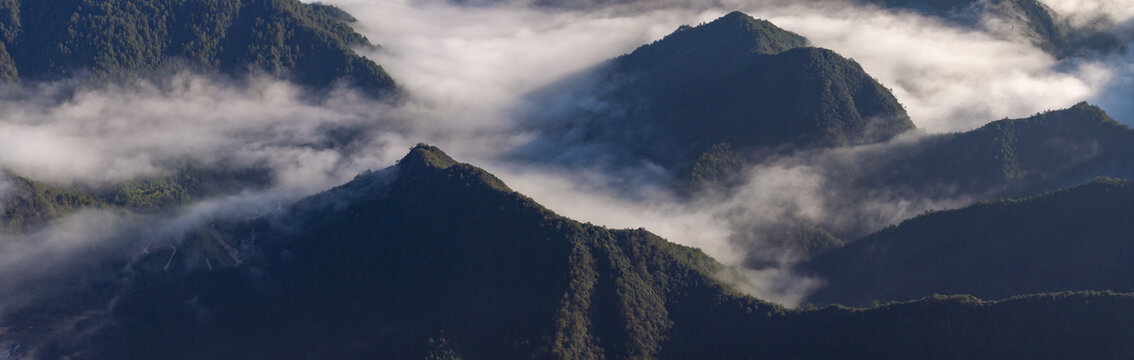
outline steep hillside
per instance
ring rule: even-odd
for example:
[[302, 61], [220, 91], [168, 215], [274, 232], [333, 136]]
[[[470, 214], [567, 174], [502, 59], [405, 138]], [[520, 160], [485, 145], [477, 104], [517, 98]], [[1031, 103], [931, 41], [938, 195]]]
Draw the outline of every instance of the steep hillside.
[[920, 149], [909, 149], [897, 160], [871, 173], [862, 174], [860, 186], [865, 188], [882, 186], [911, 188], [926, 195], [946, 188], [954, 193], [975, 195], [979, 198], [994, 197], [1020, 197], [1083, 183], [1097, 176], [1134, 177], [1134, 131], [1112, 119], [1096, 106], [1081, 103], [1068, 109], [1043, 113], [1029, 118], [1000, 120], [969, 132], [934, 136], [925, 140]]
[[1092, 290], [1134, 291], [1134, 279], [1129, 275], [1134, 269], [1134, 184], [1130, 181], [1101, 178], [1088, 184], [1026, 199], [983, 202], [963, 209], [936, 212], [920, 216], [821, 255], [800, 266], [806, 272], [824, 278], [827, 284], [809, 297], [808, 301], [818, 304], [834, 303], [861, 306], [877, 301], [902, 301], [938, 294], [970, 294], [983, 298], [996, 299], [1040, 292]]
[[561, 218], [525, 197], [509, 190], [500, 180], [477, 168], [456, 162], [436, 148], [420, 145], [392, 169], [360, 175], [352, 182], [299, 203], [284, 213], [232, 230], [234, 238], [256, 235], [257, 251], [245, 252], [245, 264], [140, 289], [118, 300], [110, 313], [75, 323], [70, 336], [57, 336], [35, 353], [46, 358], [68, 353], [77, 358], [361, 358], [380, 354], [387, 358], [768, 358], [1023, 358], [1084, 355], [1093, 358], [1120, 358], [1134, 354], [1134, 348], [1123, 335], [1134, 329], [1134, 313], [1119, 310], [1134, 307], [1134, 296], [1107, 294], [1046, 295], [990, 304], [969, 298], [940, 298], [867, 310], [832, 308], [810, 311], [788, 310], [737, 294], [709, 276], [721, 266], [697, 250], [670, 244], [643, 230], [610, 230]]
[[709, 23], [694, 27], [682, 27], [667, 37], [615, 59], [592, 75], [598, 82], [585, 88], [601, 106], [574, 109], [552, 124], [552, 132], [565, 147], [592, 144], [604, 144], [661, 165], [675, 172], [689, 172], [706, 152], [725, 149], [744, 159], [759, 151], [842, 145], [883, 140], [914, 127], [902, 107], [888, 90], [864, 72], [858, 64], [828, 50], [809, 47], [805, 38], [739, 12], [733, 12]]
[[2, 0], [0, 7], [0, 77], [11, 82], [61, 79], [79, 75], [88, 75], [97, 79], [119, 79], [136, 77], [180, 67], [203, 71], [218, 71], [239, 75], [258, 70], [293, 80], [308, 86], [322, 88], [341, 81], [376, 95], [394, 90], [395, 83], [377, 64], [356, 54], [351, 48], [373, 45], [347, 25], [342, 11], [329, 6], [304, 4], [296, 0], [68, 0], [49, 1], [29, 0]]

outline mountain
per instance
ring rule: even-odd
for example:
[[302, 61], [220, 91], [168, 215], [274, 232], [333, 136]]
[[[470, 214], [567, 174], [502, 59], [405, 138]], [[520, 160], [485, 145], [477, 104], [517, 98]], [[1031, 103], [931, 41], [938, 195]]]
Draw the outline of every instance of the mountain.
[[877, 301], [902, 301], [938, 294], [971, 294], [982, 298], [999, 299], [1025, 294], [1074, 290], [1110, 290], [1123, 292], [1134, 291], [1134, 280], [1129, 275], [1134, 267], [1134, 181], [1100, 178], [1088, 184], [1024, 199], [983, 202], [962, 209], [934, 212], [914, 218], [818, 256], [800, 266], [805, 272], [825, 279], [826, 284], [807, 299], [814, 304], [836, 303], [861, 306]]
[[923, 194], [930, 194], [946, 189], [953, 194], [970, 194], [979, 198], [1020, 197], [1083, 183], [1099, 176], [1134, 178], [1134, 131], [1111, 118], [1100, 108], [1083, 102], [1067, 109], [1042, 113], [1028, 118], [994, 121], [978, 129], [967, 132], [932, 136], [914, 147], [902, 149], [903, 156], [861, 177], [858, 186], [865, 188], [877, 187], [908, 188]]
[[[806, 152], [771, 163], [767, 166], [801, 166], [820, 175], [823, 180], [824, 207], [838, 212], [836, 216], [815, 220], [789, 218], [772, 225], [789, 227], [788, 236], [763, 234], [779, 247], [789, 249], [798, 254], [817, 254], [839, 243], [827, 241], [815, 245], [814, 240], [824, 238], [822, 231], [815, 233], [806, 230], [817, 227], [837, 239], [848, 240], [859, 239], [926, 209], [959, 208], [984, 200], [1028, 197], [1059, 189], [1086, 183], [1097, 177], [1134, 178], [1134, 130], [1117, 122], [1096, 106], [1081, 103], [1066, 109], [1044, 112], [1027, 118], [998, 120], [971, 131], [957, 133], [921, 135], [887, 143], [852, 148]], [[717, 155], [714, 160], [727, 164], [705, 168], [718, 172], [736, 159]], [[898, 219], [896, 212], [909, 214]]]
[[0, 178], [0, 235], [7, 234], [27, 233], [40, 229], [51, 221], [85, 208], [116, 209], [142, 214], [166, 213], [208, 197], [234, 194], [244, 190], [263, 188], [272, 182], [272, 177], [267, 170], [255, 168], [236, 170], [214, 167], [205, 168], [187, 164], [181, 165], [169, 174], [141, 177], [101, 187], [78, 184], [67, 186], [55, 185], [12, 174], [6, 174]]
[[1038, 0], [863, 0], [863, 2], [883, 7], [908, 9], [940, 17], [959, 24], [970, 26], [985, 26], [981, 23], [991, 17], [1012, 25], [1011, 31], [1025, 37], [1038, 47], [1060, 58], [1088, 55], [1092, 53], [1120, 53], [1125, 50], [1130, 34], [1122, 35], [1105, 29], [1105, 24], [1082, 27], [1073, 26], [1068, 20]]
[[377, 95], [395, 90], [396, 84], [380, 66], [354, 52], [351, 48], [373, 46], [346, 24], [351, 18], [340, 10], [326, 5], [311, 5], [290, 0], [0, 0], [0, 78], [9, 82], [24, 82], [62, 79], [77, 76], [89, 76], [96, 79], [123, 79], [180, 68], [240, 75], [258, 71], [294, 80], [306, 86], [325, 88], [339, 81]]
[[884, 140], [914, 127], [903, 108], [888, 90], [864, 72], [858, 64], [829, 50], [809, 47], [805, 38], [739, 12], [733, 12], [711, 22], [695, 27], [684, 26], [662, 39], [615, 59], [586, 77], [583, 93], [596, 98], [582, 106], [551, 122], [551, 132], [567, 147], [598, 143], [622, 150], [676, 172], [688, 172], [704, 154], [723, 149], [745, 159], [760, 151], [843, 145]]
[[711, 277], [723, 267], [697, 250], [672, 244], [643, 230], [611, 230], [562, 218], [515, 192], [484, 170], [454, 161], [437, 148], [419, 144], [393, 168], [361, 175], [347, 184], [302, 201], [281, 212], [228, 230], [235, 243], [254, 238], [256, 250], [244, 250], [242, 264], [196, 273], [183, 279], [145, 286], [120, 296], [106, 312], [90, 312], [32, 350], [34, 356], [82, 358], [365, 358], [380, 355], [386, 358], [768, 358], [1017, 358], [1054, 357], [1125, 358], [1134, 353], [1125, 335], [1134, 329], [1134, 296], [1098, 293], [1040, 295], [999, 302], [985, 302], [969, 297], [941, 297], [865, 310], [834, 307], [817, 310], [790, 310], [739, 294]]
[[0, 234], [7, 233], [18, 233], [33, 230], [52, 220], [74, 212], [82, 208], [103, 206], [104, 202], [97, 198], [84, 192], [46, 184], [22, 177], [8, 175], [0, 179], [0, 184], [6, 184], [0, 192]]

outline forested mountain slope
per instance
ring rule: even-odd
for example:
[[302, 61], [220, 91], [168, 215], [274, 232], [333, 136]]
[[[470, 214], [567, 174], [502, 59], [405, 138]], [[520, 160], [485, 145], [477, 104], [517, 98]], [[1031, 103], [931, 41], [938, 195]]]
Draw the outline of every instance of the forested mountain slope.
[[1134, 348], [1124, 336], [1134, 329], [1134, 314], [1115, 310], [1134, 306], [1134, 296], [1107, 294], [1044, 295], [991, 304], [968, 298], [939, 298], [866, 310], [835, 308], [807, 311], [789, 310], [738, 294], [710, 276], [722, 266], [696, 250], [671, 244], [643, 230], [610, 230], [561, 218], [506, 187], [500, 180], [477, 168], [456, 162], [436, 148], [420, 145], [392, 169], [362, 175], [348, 184], [308, 199], [269, 219], [260, 219], [228, 234], [236, 238], [257, 234], [257, 251], [247, 253], [245, 264], [141, 289], [121, 298], [107, 315], [78, 323], [71, 336], [57, 336], [36, 351], [39, 356], [70, 354], [77, 358], [239, 358], [367, 357], [377, 353], [390, 358], [804, 358], [966, 358], [989, 359], [1079, 356], [1118, 359], [1134, 354]]
[[930, 136], [914, 148], [902, 150], [897, 159], [872, 172], [861, 174], [859, 182], [860, 187], [876, 187], [881, 186], [907, 188], [923, 194], [932, 194], [946, 189], [952, 193], [973, 195], [979, 198], [1020, 197], [1084, 183], [1098, 176], [1134, 178], [1134, 131], [1111, 118], [1098, 107], [1083, 102], [1068, 109], [1045, 112], [1028, 118], [999, 120], [969, 132]]
[[323, 88], [341, 81], [376, 95], [395, 89], [395, 83], [380, 66], [354, 52], [353, 47], [373, 46], [344, 22], [352, 19], [342, 11], [329, 6], [304, 4], [293, 0], [0, 0], [0, 78], [9, 82], [56, 80], [80, 75], [113, 80], [136, 77], [182, 67], [200, 71], [217, 71], [237, 75], [258, 71], [294, 80], [310, 87]]
[[661, 165], [675, 172], [687, 172], [706, 153], [726, 152], [749, 160], [754, 152], [853, 144], [884, 140], [914, 127], [903, 108], [888, 90], [864, 72], [858, 64], [829, 50], [809, 47], [805, 38], [739, 12], [734, 12], [708, 23], [693, 27], [683, 27], [666, 37], [613, 60], [585, 78], [596, 79], [580, 89], [604, 106], [575, 109], [549, 122], [552, 136], [565, 147], [600, 143]]
[[857, 306], [869, 305], [873, 302], [903, 301], [938, 294], [968, 294], [987, 299], [997, 299], [1041, 292], [1095, 290], [1134, 291], [1134, 211], [1134, 183], [1127, 180], [1100, 178], [1088, 184], [1024, 199], [983, 202], [966, 208], [925, 214], [818, 256], [799, 266], [804, 272], [823, 278], [826, 284], [810, 296], [807, 301], [817, 304], [836, 303]]

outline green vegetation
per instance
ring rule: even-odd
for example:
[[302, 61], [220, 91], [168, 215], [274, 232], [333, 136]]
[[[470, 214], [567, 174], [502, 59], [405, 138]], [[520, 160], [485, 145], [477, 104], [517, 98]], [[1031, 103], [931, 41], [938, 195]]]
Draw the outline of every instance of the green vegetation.
[[50, 220], [75, 212], [84, 207], [102, 207], [106, 204], [101, 200], [89, 194], [46, 184], [10, 174], [5, 176], [11, 187], [0, 199], [0, 233], [16, 233], [33, 230]]
[[124, 182], [108, 188], [92, 188], [84, 186], [55, 186], [11, 174], [7, 175], [14, 187], [0, 201], [0, 233], [15, 233], [28, 232], [39, 228], [48, 222], [85, 208], [118, 209], [139, 213], [155, 213], [169, 211], [209, 196], [229, 194], [245, 189], [260, 187], [270, 183], [270, 175], [266, 171], [253, 169], [236, 171], [220, 169], [208, 169], [187, 165], [167, 175], [140, 178]]
[[679, 184], [677, 189], [688, 194], [693, 194], [705, 190], [711, 186], [719, 184], [732, 185], [738, 180], [739, 172], [747, 163], [743, 156], [733, 151], [730, 144], [726, 142], [722, 142], [709, 147], [697, 160], [678, 177]]
[[[845, 242], [821, 227], [801, 221], [793, 222], [786, 222], [777, 224], [760, 229], [759, 243], [749, 250], [748, 256], [745, 260], [744, 266], [752, 269], [775, 268], [783, 266], [784, 254], [788, 254], [793, 260], [800, 260], [809, 259], [823, 253], [837, 249], [845, 245]], [[772, 249], [775, 251], [761, 251], [761, 249]]]
[[814, 359], [845, 358], [928, 358], [1023, 359], [1081, 355], [1096, 359], [1121, 358], [1134, 350], [1126, 337], [1134, 328], [1134, 296], [1108, 293], [1048, 294], [989, 303], [970, 297], [938, 297], [869, 309], [828, 308], [808, 311], [790, 310], [741, 295], [711, 277], [722, 267], [698, 250], [671, 244], [643, 230], [611, 230], [562, 218], [524, 197], [499, 186], [496, 178], [474, 167], [457, 163], [437, 149], [420, 145], [392, 170], [364, 174], [347, 184], [297, 204], [281, 218], [257, 220], [231, 232], [235, 238], [257, 233], [260, 257], [242, 267], [193, 275], [181, 280], [145, 287], [121, 299], [107, 321], [82, 322], [73, 331], [94, 334], [80, 342], [55, 341], [39, 349], [41, 355], [82, 354], [79, 358], [248, 358], [313, 357], [355, 358], [378, 354], [392, 358], [603, 359], [626, 358], [687, 359], [691, 358]]
[[859, 65], [828, 50], [808, 47], [805, 38], [739, 12], [734, 12], [712, 22], [695, 27], [683, 27], [665, 38], [615, 59], [598, 74], [602, 80], [599, 95], [605, 102], [617, 104], [615, 113], [579, 114], [575, 119], [591, 119], [566, 129], [569, 134], [587, 134], [580, 140], [607, 142], [683, 175], [685, 185], [693, 187], [733, 172], [740, 163], [735, 157], [752, 160], [758, 152], [775, 152], [817, 146], [835, 146], [884, 140], [914, 127], [904, 110], [891, 93], [863, 71]]
[[171, 210], [208, 196], [234, 193], [244, 189], [260, 187], [270, 183], [271, 179], [267, 171], [254, 169], [237, 171], [220, 169], [208, 169], [190, 165], [186, 165], [169, 175], [142, 178], [131, 180], [116, 186], [110, 191], [95, 191], [108, 203], [134, 211], [146, 213]]
[[923, 141], [923, 148], [907, 150], [906, 155], [871, 173], [865, 174], [857, 180], [860, 187], [904, 187], [917, 190], [919, 194], [932, 194], [939, 189], [950, 189], [955, 194], [973, 195], [980, 198], [1026, 196], [1082, 183], [1100, 175], [1134, 179], [1134, 162], [1130, 161], [1134, 148], [1134, 131], [1112, 119], [1096, 106], [1080, 103], [1068, 109], [1042, 113], [1029, 118], [997, 121], [969, 132], [935, 136]]
[[381, 67], [353, 52], [352, 47], [371, 46], [368, 41], [343, 22], [351, 18], [342, 11], [326, 5], [309, 5], [292, 0], [4, 0], [0, 2], [0, 78], [8, 81], [57, 79], [86, 74], [95, 79], [116, 80], [137, 77], [181, 67], [205, 71], [218, 70], [235, 76], [258, 71], [295, 80], [304, 85], [322, 89], [340, 81], [377, 95], [395, 89], [395, 84]]
[[925, 214], [818, 256], [800, 267], [805, 271], [825, 278], [828, 284], [812, 295], [808, 301], [818, 304], [866, 305], [873, 302], [916, 299], [938, 293], [975, 295], [984, 298], [1005, 298], [1017, 295], [1066, 290], [1095, 290], [1134, 291], [1134, 280], [1129, 277], [1134, 248], [1134, 182], [1101, 177], [1088, 184], [1024, 199], [984, 202], [962, 209]]

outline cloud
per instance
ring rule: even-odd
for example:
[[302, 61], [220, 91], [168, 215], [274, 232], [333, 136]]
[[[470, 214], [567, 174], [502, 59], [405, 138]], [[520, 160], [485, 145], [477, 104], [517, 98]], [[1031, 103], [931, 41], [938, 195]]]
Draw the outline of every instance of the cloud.
[[0, 174], [0, 204], [3, 204], [8, 197], [16, 190], [15, 185], [4, 175]]
[[[916, 196], [896, 190], [878, 189], [868, 193], [837, 182], [833, 170], [857, 165], [887, 151], [868, 147], [777, 159], [750, 169], [745, 186], [730, 197], [708, 197], [691, 202], [673, 197], [665, 186], [668, 175], [647, 163], [616, 163], [595, 158], [605, 149], [562, 149], [558, 155], [583, 159], [560, 166], [500, 156], [537, 138], [517, 109], [530, 110], [529, 96], [548, 86], [665, 35], [682, 25], [704, 23], [737, 8], [808, 37], [814, 45], [830, 48], [859, 62], [905, 104], [917, 126], [930, 133], [969, 130], [1004, 117], [1021, 117], [1102, 96], [1117, 72], [1108, 59], [1061, 62], [1024, 40], [980, 29], [967, 28], [918, 14], [849, 5], [844, 2], [728, 1], [716, 3], [692, 1], [637, 6], [633, 3], [608, 6], [538, 7], [526, 2], [497, 2], [492, 6], [460, 6], [444, 1], [393, 1], [330, 0], [361, 20], [355, 26], [383, 49], [369, 54], [393, 74], [412, 96], [396, 115], [410, 120], [411, 134], [394, 137], [425, 141], [440, 146], [456, 158], [488, 168], [515, 188], [565, 216], [606, 226], [625, 228], [644, 227], [674, 242], [695, 246], [728, 264], [742, 264], [752, 251], [769, 251], [772, 258], [791, 258], [781, 249], [760, 246], [766, 229], [781, 222], [807, 222], [848, 234], [863, 234], [929, 210], [962, 206], [973, 200], [963, 196]], [[791, 303], [804, 288], [749, 286], [759, 297]], [[597, 105], [585, 96], [564, 96], [556, 108]], [[795, 279], [786, 269], [767, 269], [758, 279]]]
[[1063, 64], [1028, 42], [1002, 38], [994, 34], [946, 23], [940, 19], [907, 12], [895, 12], [863, 8], [847, 7], [839, 11], [814, 11], [802, 5], [783, 8], [753, 9], [751, 15], [765, 17], [782, 27], [805, 35], [817, 46], [829, 48], [860, 63], [867, 72], [889, 88], [906, 108], [917, 127], [930, 132], [949, 132], [970, 130], [996, 119], [1008, 117], [1025, 117], [1041, 111], [1066, 107], [1095, 96], [1104, 88], [1110, 73], [1105, 67], [1093, 62]]
[[[169, 172], [172, 164], [191, 162], [200, 165], [244, 168], [265, 167], [273, 169], [280, 186], [302, 187], [312, 191], [329, 186], [367, 167], [352, 162], [367, 159], [366, 154], [352, 154], [353, 147], [341, 138], [344, 132], [367, 132], [379, 125], [391, 129], [399, 128], [393, 120], [378, 124], [387, 105], [368, 100], [345, 91], [328, 101], [309, 101], [301, 88], [279, 81], [255, 77], [248, 84], [183, 73], [155, 82], [141, 81], [123, 85], [73, 88], [64, 83], [48, 84], [0, 99], [0, 167], [21, 175], [53, 183], [99, 185]], [[32, 101], [28, 98], [54, 99]], [[368, 142], [382, 140], [363, 138]]]
[[1049, 7], [1059, 14], [1065, 16], [1074, 26], [1086, 26], [1095, 25], [1099, 22], [1108, 23], [1127, 23], [1134, 19], [1134, 2], [1127, 0], [1040, 0], [1040, 2]]
[[[8, 316], [45, 298], [60, 301], [59, 307], [96, 305], [103, 306], [99, 301], [109, 301], [124, 291], [130, 291], [133, 281], [129, 276], [141, 272], [178, 272], [184, 270], [206, 270], [206, 263], [192, 260], [204, 255], [190, 249], [177, 250], [191, 233], [209, 228], [216, 223], [248, 220], [276, 214], [281, 205], [297, 200], [300, 196], [288, 190], [275, 190], [248, 192], [204, 200], [168, 215], [138, 215], [118, 210], [86, 209], [56, 220], [43, 229], [25, 234], [0, 233], [0, 293], [9, 295], [0, 298], [0, 322], [4, 322]], [[175, 249], [168, 259], [179, 267], [153, 268], [143, 264], [156, 256], [165, 256], [161, 251], [169, 248]], [[79, 305], [56, 296], [70, 297], [74, 294], [90, 294], [91, 299], [78, 299]], [[160, 275], [148, 274], [151, 281]], [[93, 289], [89, 286], [110, 287], [102, 289]]]
[[[211, 217], [236, 216], [225, 209], [252, 209], [253, 213], [343, 183], [359, 172], [391, 165], [418, 141], [438, 145], [457, 159], [486, 167], [515, 188], [565, 216], [612, 227], [648, 229], [672, 241], [698, 247], [727, 264], [740, 265], [755, 251], [771, 252], [766, 257], [791, 260], [785, 250], [760, 246], [768, 225], [799, 220], [854, 234], [894, 223], [926, 209], [961, 206], [967, 198], [919, 197], [892, 191], [862, 192], [839, 184], [831, 169], [867, 162], [876, 154], [868, 147], [775, 159], [752, 168], [739, 192], [728, 198], [676, 199], [665, 186], [666, 173], [646, 163], [623, 165], [575, 163], [565, 167], [516, 160], [504, 154], [537, 138], [520, 115], [532, 93], [671, 32], [680, 25], [706, 22], [737, 8], [762, 17], [858, 61], [871, 74], [894, 91], [919, 126], [929, 132], [963, 131], [1003, 117], [1024, 116], [1091, 98], [1110, 98], [1116, 75], [1129, 74], [1129, 58], [1109, 58], [1062, 63], [1028, 44], [910, 13], [819, 2], [801, 4], [777, 1], [668, 2], [661, 5], [561, 9], [507, 2], [499, 6], [467, 7], [431, 0], [329, 0], [359, 18], [356, 28], [383, 47], [362, 52], [384, 66], [410, 95], [397, 105], [373, 101], [345, 89], [316, 99], [291, 84], [264, 78], [232, 81], [199, 74], [175, 74], [166, 79], [92, 88], [63, 82], [0, 93], [0, 168], [53, 184], [101, 186], [137, 177], [167, 173], [181, 162], [233, 168], [260, 167], [271, 170], [276, 181], [267, 191], [204, 201], [175, 216], [152, 222], [169, 238], [204, 225]], [[16, 238], [0, 264], [15, 269], [33, 265], [36, 257], [64, 264], [87, 255], [86, 248], [113, 249], [123, 244], [114, 235], [134, 227], [134, 219], [120, 214], [81, 212], [40, 233]], [[753, 280], [744, 287], [760, 297], [793, 304], [816, 283], [781, 268], [740, 271]], [[1106, 106], [1129, 106], [1116, 99]], [[585, 102], [586, 98], [568, 98], [567, 102]]]
[[1100, 73], [1109, 74], [1106, 80], [1104, 89], [1089, 100], [1104, 109], [1113, 118], [1128, 125], [1134, 126], [1134, 48], [1130, 48], [1125, 54], [1112, 54], [1098, 60], [1098, 65], [1104, 69]]
[[0, 234], [0, 280], [0, 292], [7, 294], [0, 299], [0, 322], [11, 312], [31, 303], [38, 298], [62, 290], [68, 290], [69, 286], [50, 286], [51, 282], [72, 285], [87, 279], [73, 279], [69, 276], [57, 277], [63, 274], [82, 276], [90, 270], [95, 270], [108, 253], [118, 243], [107, 240], [117, 237], [122, 230], [123, 218], [111, 212], [88, 210], [67, 217], [47, 229], [28, 235]]

